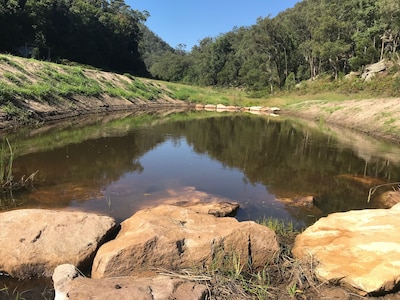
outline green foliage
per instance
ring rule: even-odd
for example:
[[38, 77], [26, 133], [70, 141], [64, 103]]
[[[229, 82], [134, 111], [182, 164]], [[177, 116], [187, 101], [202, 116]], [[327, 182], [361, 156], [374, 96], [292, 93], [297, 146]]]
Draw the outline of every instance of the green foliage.
[[[83, 64], [126, 73], [126, 77], [133, 73], [168, 81], [204, 86], [237, 87], [247, 90], [255, 98], [273, 95], [281, 90], [293, 92], [296, 83], [302, 82], [303, 88], [297, 92], [304, 94], [308, 92], [303, 81], [328, 76], [317, 86], [313, 86], [311, 93], [334, 90], [344, 84], [343, 93], [350, 93], [370, 90], [369, 86], [354, 81], [347, 83], [341, 80], [342, 74], [362, 70], [365, 66], [382, 58], [396, 59], [400, 42], [400, 6], [397, 0], [366, 0], [362, 1], [346, 0], [325, 1], [321, 0], [300, 1], [294, 7], [273, 17], [259, 18], [253, 26], [241, 27], [215, 37], [205, 37], [190, 51], [185, 51], [185, 44], [174, 49], [143, 25], [149, 14], [134, 10], [122, 0], [117, 1], [51, 0], [33, 0], [21, 1], [11, 0], [0, 3], [0, 33], [2, 37], [0, 51], [7, 52], [30, 50], [24, 55], [54, 60], [70, 65]], [[53, 86], [59, 88], [61, 96], [68, 96], [72, 94], [96, 95], [101, 91], [98, 85], [85, 79], [78, 66], [76, 75], [48, 70], [49, 74], [43, 73], [51, 81], [50, 88], [43, 85], [28, 88], [21, 77], [4, 75], [8, 82], [21, 85], [20, 93], [29, 92], [38, 97], [46, 97]], [[125, 97], [134, 95], [150, 99], [157, 97], [157, 93], [150, 89], [143, 91], [132, 85], [128, 94], [117, 87], [104, 84], [110, 94]], [[177, 94], [176, 98], [198, 102], [204, 100], [182, 91]], [[0, 60], [24, 73], [24, 67], [0, 55]], [[386, 94], [397, 95], [397, 82], [389, 82], [385, 88], [392, 87], [394, 91], [385, 90]], [[383, 83], [371, 92], [378, 95], [383, 89]], [[7, 92], [1, 92], [3, 99], [8, 96]], [[336, 84], [328, 81], [332, 79], [337, 80]], [[24, 44], [28, 41], [35, 44]]]
[[[373, 63], [380, 59], [382, 48], [387, 57], [393, 57], [400, 43], [400, 6], [395, 0], [337, 1], [312, 0], [298, 2], [293, 9], [282, 12], [274, 18], [259, 18], [256, 24], [250, 27], [235, 28], [231, 31], [216, 37], [206, 37], [189, 52], [181, 52], [161, 47], [159, 41], [157, 50], [160, 55], [153, 57], [150, 71], [152, 75], [163, 80], [176, 81], [205, 86], [236, 87], [246, 88], [256, 97], [274, 94], [281, 89], [292, 91], [296, 82], [319, 78], [324, 74], [330, 79], [341, 80], [344, 74], [362, 69], [368, 64]], [[356, 92], [364, 89], [359, 82], [352, 82], [353, 86], [346, 83], [345, 92]], [[325, 87], [334, 90], [344, 82], [336, 85], [327, 80], [320, 84], [320, 93]], [[389, 42], [381, 42], [385, 33]], [[188, 95], [179, 95], [186, 100]], [[300, 93], [306, 93], [304, 88]], [[256, 91], [262, 91], [259, 95]]]
[[296, 82], [295, 79], [295, 75], [292, 71], [286, 79], [285, 82], [285, 87], [288, 91], [292, 91], [295, 86]]
[[298, 233], [298, 232], [295, 227], [295, 224], [291, 221], [287, 221], [271, 217], [267, 217], [257, 221], [257, 223], [258, 223], [271, 229], [278, 235], [284, 237], [292, 236]]
[[141, 36], [139, 25], [146, 20], [148, 15], [132, 9], [122, 0], [114, 1], [95, 1], [73, 0], [69, 1], [51, 0], [33, 0], [0, 2], [0, 32], [2, 39], [0, 46], [0, 52], [19, 53], [23, 56], [46, 60], [54, 58], [78, 62], [111, 70], [135, 72], [143, 75], [147, 74], [139, 52], [138, 46]]

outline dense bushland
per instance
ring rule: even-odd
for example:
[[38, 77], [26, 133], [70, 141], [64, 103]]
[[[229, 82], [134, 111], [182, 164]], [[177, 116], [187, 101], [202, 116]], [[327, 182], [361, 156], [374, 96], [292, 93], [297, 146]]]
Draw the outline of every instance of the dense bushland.
[[[183, 44], [174, 49], [147, 28], [145, 22], [152, 12], [134, 10], [122, 0], [0, 0], [0, 51], [66, 63], [73, 61], [119, 72], [125, 72], [164, 80], [205, 86], [238, 87], [253, 91], [263, 91], [253, 96], [271, 94], [279, 90], [292, 91], [297, 83], [323, 77], [325, 81], [340, 81], [344, 74], [362, 70], [367, 65], [384, 58], [394, 61], [398, 60], [398, 46], [400, 42], [400, 2], [396, 0], [304, 0], [274, 17], [259, 18], [254, 25], [247, 27], [236, 27], [231, 31], [215, 37], [205, 37], [188, 52]], [[365, 89], [365, 85], [355, 82], [345, 89], [357, 92]], [[389, 88], [397, 92], [398, 82], [390, 82]], [[339, 85], [335, 82], [330, 88]]]
[[147, 74], [144, 64], [138, 49], [141, 33], [138, 25], [146, 20], [147, 14], [132, 9], [122, 0], [95, 0], [91, 1], [81, 0], [0, 0], [0, 52], [4, 52], [24, 56], [66, 63], [70, 61], [77, 62], [119, 72], [129, 72], [142, 75]]
[[[367, 65], [384, 58], [392, 60], [398, 60], [398, 47], [400, 40], [400, 2], [393, 0], [304, 0], [296, 4], [294, 8], [286, 10], [275, 17], [259, 18], [254, 26], [235, 28], [231, 31], [216, 37], [206, 37], [188, 53], [181, 49], [169, 50], [154, 60], [150, 72], [154, 76], [164, 80], [181, 81], [192, 84], [234, 87], [244, 87], [251, 90], [263, 90], [268, 93], [273, 93], [277, 89], [292, 90], [298, 82], [321, 77], [337, 80], [352, 71], [361, 71]], [[365, 88], [356, 82], [351, 90], [355, 91]]]

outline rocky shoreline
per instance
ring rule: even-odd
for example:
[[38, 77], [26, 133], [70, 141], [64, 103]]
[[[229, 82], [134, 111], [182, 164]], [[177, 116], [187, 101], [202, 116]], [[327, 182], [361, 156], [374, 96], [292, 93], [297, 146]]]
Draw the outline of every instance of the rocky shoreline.
[[[139, 211], [119, 225], [110, 217], [74, 211], [56, 211], [37, 209], [24, 209], [0, 213], [0, 221], [3, 226], [0, 235], [3, 245], [0, 249], [0, 273], [19, 279], [42, 277], [53, 277], [56, 300], [73, 299], [131, 299], [132, 295], [145, 299], [221, 299], [212, 294], [210, 287], [213, 278], [209, 274], [218, 273], [227, 263], [238, 278], [245, 272], [256, 274], [272, 271], [272, 264], [279, 264], [283, 250], [274, 231], [252, 221], [238, 222], [233, 216], [238, 208], [237, 203], [217, 202], [174, 203], [170, 198], [168, 203]], [[389, 209], [376, 209], [335, 213], [319, 220], [296, 237], [293, 252], [295, 260], [293, 264], [299, 266], [304, 274], [295, 279], [292, 299], [358, 299], [362, 297], [377, 297], [387, 294], [383, 299], [398, 299], [395, 292], [400, 282], [400, 272], [397, 265], [400, 260], [400, 245], [398, 219], [400, 215], [400, 203]], [[318, 288], [307, 282], [314, 276], [319, 279]], [[289, 299], [291, 295], [289, 290], [274, 299]], [[81, 274], [84, 269], [90, 269], [89, 278]], [[231, 293], [232, 299], [244, 299], [236, 295]], [[338, 284], [347, 287], [333, 289]], [[306, 276], [306, 269], [311, 275]]]

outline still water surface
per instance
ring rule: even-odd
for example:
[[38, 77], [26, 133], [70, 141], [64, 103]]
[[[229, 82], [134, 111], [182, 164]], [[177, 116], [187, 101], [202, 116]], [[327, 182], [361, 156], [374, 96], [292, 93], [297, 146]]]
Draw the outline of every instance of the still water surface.
[[[126, 219], [139, 209], [161, 203], [166, 199], [192, 197], [197, 190], [211, 196], [240, 203], [241, 207], [236, 218], [240, 220], [255, 220], [270, 216], [293, 221], [300, 226], [310, 225], [317, 219], [332, 212], [381, 206], [376, 200], [366, 203], [370, 186], [400, 180], [400, 150], [398, 146], [389, 144], [342, 129], [329, 127], [325, 124], [309, 122], [283, 117], [260, 116], [240, 113], [185, 112], [113, 115], [69, 122], [57, 127], [45, 127], [35, 130], [24, 130], [6, 135], [15, 147], [14, 175], [16, 179], [38, 170], [32, 191], [13, 194], [12, 198], [3, 194], [0, 208], [4, 210], [32, 207], [80, 210], [103, 213], [114, 217], [119, 221]], [[290, 204], [290, 200], [307, 196], [314, 196], [316, 206], [305, 208]]]

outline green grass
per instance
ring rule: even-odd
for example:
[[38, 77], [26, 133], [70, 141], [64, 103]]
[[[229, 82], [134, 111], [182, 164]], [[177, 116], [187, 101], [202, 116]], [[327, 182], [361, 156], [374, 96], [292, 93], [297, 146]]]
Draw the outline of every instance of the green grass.
[[178, 99], [187, 101], [192, 103], [199, 104], [220, 104], [227, 105], [250, 106], [262, 105], [266, 106], [269, 105], [269, 100], [265, 98], [252, 98], [250, 94], [243, 90], [237, 89], [230, 89], [207, 87], [190, 86], [182, 84], [174, 83], [165, 83], [166, 87], [172, 92], [172, 97]]
[[[19, 181], [15, 181], [13, 174], [13, 164], [15, 156], [15, 151], [6, 137], [1, 145], [0, 152], [0, 192], [5, 193], [3, 192], [8, 192], [12, 193], [12, 191], [22, 188], [27, 187], [32, 185], [34, 178], [37, 173], [36, 171], [27, 177], [22, 177]], [[0, 207], [4, 205], [2, 204], [0, 200]]]
[[12, 56], [9, 56], [0, 54], [0, 63], [5, 63], [10, 66], [14, 68], [23, 73], [25, 73], [26, 72], [24, 67], [20, 64], [14, 60], [13, 61]]
[[[108, 91], [111, 96], [120, 96], [127, 97], [138, 96], [141, 92], [145, 97], [149, 98], [150, 96], [142, 91], [134, 93], [132, 91], [121, 89], [108, 85], [105, 90], [102, 89], [99, 82], [85, 75], [84, 69], [80, 66], [65, 66], [47, 62], [27, 62], [35, 65], [35, 69], [29, 72], [21, 67], [14, 57], [10, 56], [0, 56], [0, 63], [7, 63], [7, 65], [14, 67], [14, 71], [3, 72], [0, 76], [0, 83], [1, 87], [0, 96], [0, 100], [9, 100], [16, 96], [22, 98], [33, 98], [37, 100], [42, 100], [57, 99], [57, 97], [66, 97], [75, 95], [92, 96], [97, 96]], [[35, 78], [34, 82], [28, 78]], [[1, 75], [5, 79], [1, 80]]]
[[[283, 249], [292, 247], [281, 242], [282, 248], [271, 261], [267, 262], [265, 266], [257, 270], [252, 268], [249, 264], [247, 256], [244, 257], [234, 250], [230, 250], [225, 247], [214, 249], [213, 258], [211, 264], [207, 267], [197, 269], [196, 267], [190, 272], [184, 270], [184, 274], [177, 274], [181, 279], [183, 275], [192, 280], [201, 279], [207, 282], [211, 299], [295, 299], [299, 294], [303, 294], [305, 289], [314, 289], [318, 286], [313, 277], [312, 268], [308, 268], [302, 265], [291, 257], [291, 253]], [[278, 239], [282, 240], [281, 234], [286, 236], [291, 235], [291, 243], [293, 243], [295, 235], [297, 232], [293, 223], [274, 218], [263, 218], [259, 223], [277, 231]]]
[[286, 221], [284, 220], [271, 217], [266, 218], [264, 217], [256, 222], [271, 229], [278, 235], [283, 237], [292, 236], [299, 233], [298, 232], [298, 231], [293, 221]]
[[[317, 80], [304, 82], [289, 91], [276, 89], [272, 95], [269, 91], [248, 91], [238, 88], [220, 88], [191, 86], [177, 83], [171, 83], [135, 77], [129, 74], [119, 75], [107, 73], [101, 73], [97, 70], [89, 70], [83, 66], [74, 64], [64, 65], [32, 60], [26, 60], [8, 55], [0, 55], [0, 70], [2, 65], [6, 65], [5, 71], [0, 72], [0, 106], [9, 106], [9, 102], [15, 103], [14, 107], [23, 107], [16, 102], [26, 99], [30, 99], [46, 103], [55, 104], [69, 99], [75, 96], [92, 97], [99, 97], [104, 94], [113, 97], [124, 98], [132, 102], [138, 99], [149, 101], [170, 98], [182, 100], [194, 104], [220, 104], [244, 107], [253, 106], [261, 106], [286, 108], [290, 110], [301, 110], [309, 105], [314, 105], [316, 100], [320, 103], [334, 103], [336, 107], [322, 109], [323, 113], [332, 113], [341, 109], [340, 102], [346, 100], [366, 99], [376, 97], [390, 96], [399, 92], [400, 80], [395, 76], [377, 79], [367, 83], [359, 79], [341, 79], [333, 82], [328, 76], [321, 77]], [[15, 108], [5, 107], [6, 111], [13, 113], [13, 118], [25, 122], [34, 116]], [[389, 119], [386, 125], [391, 131], [394, 121]], [[22, 61], [26, 62], [26, 68], [21, 67], [25, 65]]]

